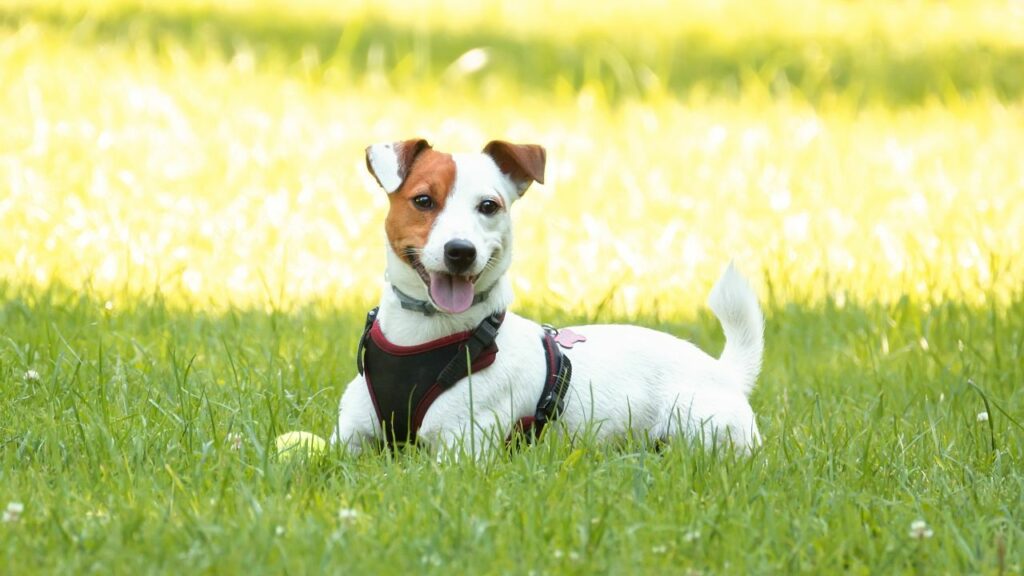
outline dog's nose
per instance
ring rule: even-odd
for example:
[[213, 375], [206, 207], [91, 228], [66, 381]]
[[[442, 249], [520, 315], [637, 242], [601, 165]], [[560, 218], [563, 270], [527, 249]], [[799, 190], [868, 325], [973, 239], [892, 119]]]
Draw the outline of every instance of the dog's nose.
[[455, 239], [447, 242], [444, 246], [444, 258], [446, 266], [451, 273], [456, 274], [464, 272], [471, 267], [476, 258], [476, 251], [475, 247], [471, 242], [461, 239]]

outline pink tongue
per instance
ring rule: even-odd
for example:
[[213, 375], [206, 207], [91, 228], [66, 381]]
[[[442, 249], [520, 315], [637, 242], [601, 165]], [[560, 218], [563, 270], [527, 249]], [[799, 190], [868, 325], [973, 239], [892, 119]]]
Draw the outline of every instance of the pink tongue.
[[474, 296], [474, 284], [465, 278], [442, 273], [430, 272], [430, 295], [435, 304], [444, 311], [450, 313], [460, 313], [472, 307]]

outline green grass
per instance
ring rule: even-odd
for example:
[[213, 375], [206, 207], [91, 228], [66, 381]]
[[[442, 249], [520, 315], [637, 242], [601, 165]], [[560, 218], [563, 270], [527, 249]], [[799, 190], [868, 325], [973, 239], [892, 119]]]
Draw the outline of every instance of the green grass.
[[[82, 46], [111, 45], [159, 53], [181, 51], [199, 58], [255, 58], [261, 65], [330, 81], [361, 82], [368, 74], [382, 77], [402, 90], [442, 79], [462, 91], [471, 90], [493, 98], [508, 90], [547, 94], [554, 90], [568, 95], [589, 86], [614, 102], [665, 93], [684, 94], [695, 90], [735, 99], [756, 91], [819, 102], [839, 98], [861, 104], [916, 105], [935, 99], [951, 102], [984, 95], [1017, 102], [1024, 94], [1024, 42], [1020, 41], [1022, 9], [1003, 5], [962, 3], [936, 8], [925, 5], [876, 3], [853, 7], [834, 1], [801, 6], [769, 0], [752, 9], [743, 3], [721, 6], [699, 0], [672, 3], [642, 2], [640, 6], [587, 7], [583, 15], [574, 3], [517, 2], [514, 10], [461, 7], [457, 1], [439, 9], [432, 2], [306, 3], [303, 10], [282, 2], [232, 2], [186, 1], [143, 3], [129, 0], [8, 2], [7, 10], [0, 9], [0, 26], [15, 28], [29, 23], [45, 28], [74, 30], [74, 41]], [[485, 70], [467, 77], [451, 66], [463, 53], [481, 47], [490, 55]]]
[[[950, 302], [927, 307], [910, 304], [852, 306], [777, 304], [768, 310], [766, 370], [752, 399], [766, 442], [750, 459], [675, 442], [655, 451], [638, 446], [612, 447], [549, 438], [537, 447], [476, 462], [437, 465], [428, 453], [370, 454], [351, 460], [332, 453], [323, 463], [278, 462], [269, 455], [274, 435], [293, 428], [328, 434], [340, 392], [349, 375], [363, 311], [317, 306], [279, 312], [171, 310], [156, 297], [109, 311], [101, 301], [56, 286], [42, 293], [4, 289], [0, 311], [4, 340], [0, 346], [0, 506], [14, 500], [26, 506], [19, 522], [0, 524], [0, 570], [8, 572], [411, 573], [706, 573], [996, 573], [1021, 571], [1024, 511], [1024, 387], [1024, 302], [1016, 299], [1006, 310], [976, 309]], [[715, 352], [722, 344], [714, 318], [703, 312], [665, 325], [646, 320]], [[915, 541], [908, 533], [917, 518], [927, 521], [935, 536]], [[356, 510], [355, 518], [338, 517], [341, 509]], [[24, 378], [27, 370], [38, 371], [38, 382]], [[989, 421], [977, 421], [988, 401]]]

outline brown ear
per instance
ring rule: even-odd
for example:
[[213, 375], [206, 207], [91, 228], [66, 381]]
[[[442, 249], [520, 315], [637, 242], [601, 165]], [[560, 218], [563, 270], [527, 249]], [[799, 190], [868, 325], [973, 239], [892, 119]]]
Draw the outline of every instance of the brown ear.
[[401, 185], [408, 173], [417, 155], [431, 146], [425, 139], [416, 138], [397, 142], [381, 143], [372, 145], [366, 148], [366, 160], [367, 168], [377, 181], [389, 194], [395, 192]]
[[538, 145], [529, 144], [523, 145], [497, 140], [489, 142], [482, 151], [494, 160], [501, 172], [508, 176], [517, 187], [518, 192], [521, 196], [533, 181], [543, 184], [546, 159], [546, 153], [544, 148]]

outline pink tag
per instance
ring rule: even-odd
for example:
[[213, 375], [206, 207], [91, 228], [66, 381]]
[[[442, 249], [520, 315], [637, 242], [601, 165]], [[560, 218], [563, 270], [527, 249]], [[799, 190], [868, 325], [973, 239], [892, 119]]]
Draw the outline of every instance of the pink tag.
[[586, 342], [586, 337], [577, 333], [570, 329], [559, 329], [554, 339], [562, 348], [571, 349], [577, 342]]

